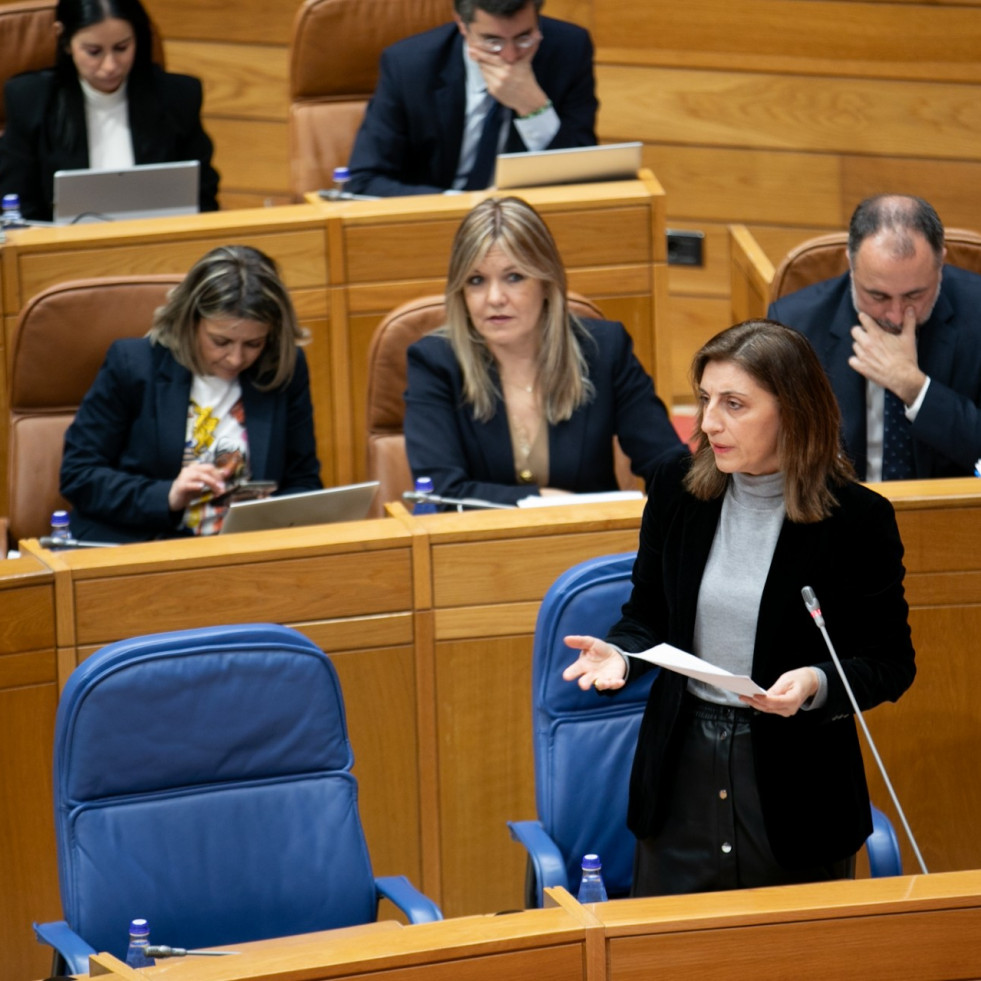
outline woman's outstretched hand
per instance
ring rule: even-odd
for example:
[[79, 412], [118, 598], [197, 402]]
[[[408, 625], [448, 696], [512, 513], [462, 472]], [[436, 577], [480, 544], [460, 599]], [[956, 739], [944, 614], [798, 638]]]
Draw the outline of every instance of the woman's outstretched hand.
[[594, 686], [597, 690], [618, 689], [624, 685], [626, 673], [626, 660], [616, 648], [604, 641], [588, 635], [569, 635], [563, 638], [566, 645], [579, 651], [579, 658], [563, 670], [563, 679], [567, 681], [578, 680], [579, 687], [585, 691]]

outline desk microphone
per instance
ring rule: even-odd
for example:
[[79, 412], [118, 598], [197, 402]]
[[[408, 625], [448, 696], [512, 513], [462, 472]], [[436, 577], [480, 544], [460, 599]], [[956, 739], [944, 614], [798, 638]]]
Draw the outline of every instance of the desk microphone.
[[464, 508], [485, 509], [515, 509], [516, 505], [494, 502], [473, 498], [456, 499], [428, 492], [412, 491], [405, 491], [402, 496], [404, 501], [434, 503], [432, 504], [455, 506], [460, 510]]
[[148, 945], [145, 952], [148, 957], [156, 958], [181, 957], [190, 955], [195, 956], [219, 956], [234, 955], [239, 953], [239, 951], [215, 951], [189, 950], [179, 947], [174, 947], [167, 945]]
[[821, 632], [838, 674], [844, 686], [850, 702], [883, 778], [888, 791], [895, 806], [923, 874], [929, 873], [898, 798], [859, 707], [827, 631], [816, 594], [810, 586], [804, 586], [801, 591], [802, 598], [816, 625]]
[[41, 536], [38, 543], [45, 549], [53, 550], [75, 548], [93, 548], [114, 547], [121, 543], [115, 542], [83, 541], [70, 536]]

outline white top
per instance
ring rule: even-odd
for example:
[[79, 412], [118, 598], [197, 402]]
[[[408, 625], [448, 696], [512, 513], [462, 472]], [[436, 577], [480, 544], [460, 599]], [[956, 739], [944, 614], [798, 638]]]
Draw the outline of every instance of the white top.
[[89, 154], [89, 168], [94, 169], [121, 169], [132, 167], [135, 162], [128, 116], [127, 84], [125, 80], [114, 93], [101, 93], [80, 77], [79, 81], [84, 98]]

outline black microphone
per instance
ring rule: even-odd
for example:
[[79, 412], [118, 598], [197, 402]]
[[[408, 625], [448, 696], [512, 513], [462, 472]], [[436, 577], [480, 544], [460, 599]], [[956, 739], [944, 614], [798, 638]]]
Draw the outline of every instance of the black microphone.
[[444, 505], [454, 506], [461, 510], [465, 508], [484, 509], [514, 509], [516, 505], [495, 502], [474, 498], [466, 498], [460, 499], [442, 496], [434, 493], [417, 491], [405, 491], [402, 496], [404, 501], [417, 502], [423, 502]]
[[805, 605], [816, 625], [821, 632], [838, 674], [843, 684], [850, 702], [883, 778], [888, 791], [897, 811], [923, 874], [929, 873], [898, 798], [870, 733], [846, 675], [826, 629], [825, 623], [816, 594], [810, 586], [804, 586], [801, 591]]

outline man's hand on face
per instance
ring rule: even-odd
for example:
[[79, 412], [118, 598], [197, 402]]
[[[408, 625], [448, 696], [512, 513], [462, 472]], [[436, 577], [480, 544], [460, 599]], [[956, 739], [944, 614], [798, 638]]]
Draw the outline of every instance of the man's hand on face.
[[853, 354], [849, 359], [849, 366], [866, 378], [890, 390], [908, 406], [914, 402], [926, 380], [926, 375], [919, 369], [916, 348], [916, 314], [912, 305], [904, 309], [902, 326], [898, 332], [890, 331], [865, 313], [859, 312], [860, 324], [852, 328]]
[[519, 52], [517, 58], [508, 58], [502, 53], [488, 52], [473, 44], [468, 45], [469, 56], [479, 65], [489, 93], [499, 102], [513, 111], [516, 116], [525, 116], [544, 106], [548, 97], [537, 82], [532, 66], [532, 59], [538, 47], [538, 42], [529, 49]]

